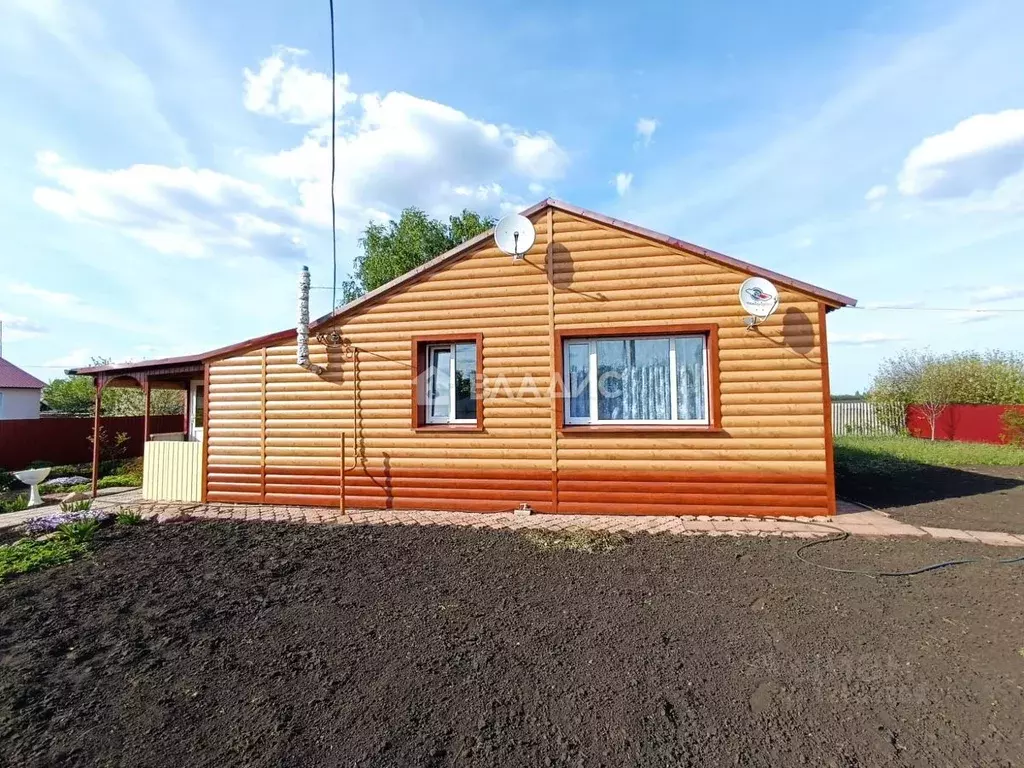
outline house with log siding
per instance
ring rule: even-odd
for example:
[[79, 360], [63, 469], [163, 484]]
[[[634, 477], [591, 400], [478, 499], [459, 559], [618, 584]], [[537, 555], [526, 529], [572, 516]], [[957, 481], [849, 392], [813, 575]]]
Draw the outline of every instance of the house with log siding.
[[[194, 356], [69, 370], [93, 377], [97, 385], [142, 387], [173, 387], [189, 391], [188, 430], [172, 435], [147, 435], [144, 494], [155, 499], [367, 508], [508, 511], [525, 506], [536, 513], [593, 514], [821, 515], [835, 513], [826, 332], [827, 314], [855, 300], [716, 252], [555, 200], [546, 200], [523, 212], [536, 230], [536, 241], [519, 262], [498, 250], [489, 231], [308, 325], [308, 361], [300, 366], [305, 347], [293, 328]], [[750, 276], [766, 277], [779, 290], [778, 310], [764, 321], [750, 326], [737, 299], [739, 287]]]

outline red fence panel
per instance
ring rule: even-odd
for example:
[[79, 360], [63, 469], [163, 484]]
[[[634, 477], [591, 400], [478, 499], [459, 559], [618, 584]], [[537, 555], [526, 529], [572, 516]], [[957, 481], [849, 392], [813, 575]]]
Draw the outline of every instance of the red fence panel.
[[[50, 417], [38, 419], [14, 420], [0, 420], [0, 467], [11, 471], [23, 469], [36, 460], [56, 464], [77, 464], [91, 461], [93, 419], [76, 417]], [[101, 423], [112, 440], [117, 433], [124, 432], [130, 437], [126, 444], [126, 457], [142, 456], [143, 450], [143, 416], [133, 417], [102, 417]], [[150, 433], [182, 431], [183, 427], [183, 415], [150, 416]]]
[[[965, 405], [958, 404], [946, 406], [936, 421], [936, 439], [979, 443], [1001, 444], [1006, 442], [1002, 436], [1005, 430], [1002, 420], [1003, 414], [1008, 410], [1023, 407], [1011, 405]], [[931, 437], [931, 424], [921, 405], [909, 405], [907, 411], [907, 429], [912, 436], [927, 439]]]

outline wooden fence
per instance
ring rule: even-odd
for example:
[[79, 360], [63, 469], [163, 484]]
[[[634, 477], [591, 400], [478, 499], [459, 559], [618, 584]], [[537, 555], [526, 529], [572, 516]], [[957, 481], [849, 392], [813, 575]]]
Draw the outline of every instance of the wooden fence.
[[905, 418], [902, 407], [894, 404], [876, 404], [865, 401], [837, 401], [832, 403], [832, 424], [833, 434], [839, 436], [845, 435], [878, 436], [895, 435], [901, 433]]
[[[0, 420], [0, 468], [12, 471], [24, 469], [32, 462], [45, 462], [57, 465], [91, 462], [93, 421], [92, 417], [50, 417], [44, 419]], [[101, 424], [112, 442], [117, 433], [127, 433], [124, 458], [143, 456], [143, 416], [131, 417], [102, 417]], [[184, 427], [182, 415], [152, 416], [150, 420], [150, 433], [181, 431]]]

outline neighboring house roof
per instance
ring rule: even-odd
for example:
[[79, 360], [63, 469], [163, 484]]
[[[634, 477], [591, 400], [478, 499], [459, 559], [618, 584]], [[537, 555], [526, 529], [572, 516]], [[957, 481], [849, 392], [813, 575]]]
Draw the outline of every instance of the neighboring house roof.
[[[856, 306], [855, 299], [813, 285], [685, 241], [554, 199], [548, 198], [523, 211], [523, 215], [529, 217], [549, 207], [624, 231], [639, 237], [690, 253], [750, 275], [764, 277], [778, 284], [809, 295], [828, 305], [828, 310], [846, 306]], [[313, 330], [365, 306], [467, 254], [479, 245], [492, 237], [493, 230], [488, 230], [425, 263], [418, 267], [311, 322], [310, 326]], [[195, 355], [135, 362], [116, 365], [94, 366], [67, 370], [68, 374], [92, 375], [115, 372], [134, 372], [155, 368], [201, 363], [236, 352], [288, 339], [296, 334], [294, 328], [287, 329]]]
[[41, 389], [46, 386], [44, 382], [40, 380], [6, 360], [0, 357], [0, 389], [18, 388], [19, 389]]

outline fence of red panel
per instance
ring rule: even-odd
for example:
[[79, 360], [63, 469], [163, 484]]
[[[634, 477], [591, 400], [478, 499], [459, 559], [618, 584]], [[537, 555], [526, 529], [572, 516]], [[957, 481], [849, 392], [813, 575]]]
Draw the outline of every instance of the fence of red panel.
[[[1003, 421], [1004, 412], [1013, 409], [1024, 411], [1024, 406], [1004, 405], [948, 405], [939, 414], [935, 421], [935, 439], [980, 443], [1003, 444], [1007, 442], [1005, 435], [1007, 431]], [[907, 411], [907, 429], [913, 437], [929, 439], [932, 435], [928, 412], [922, 405], [909, 405]]]
[[[15, 420], [0, 420], [0, 468], [15, 471], [25, 468], [32, 462], [45, 462], [53, 464], [77, 464], [91, 461], [93, 421], [92, 417], [49, 417], [37, 419]], [[141, 456], [143, 452], [143, 416], [131, 417], [102, 417], [101, 424], [112, 442], [118, 433], [125, 433], [128, 437], [123, 455], [127, 458]], [[150, 421], [150, 433], [182, 431], [184, 418], [180, 415], [166, 416], [151, 416]]]

